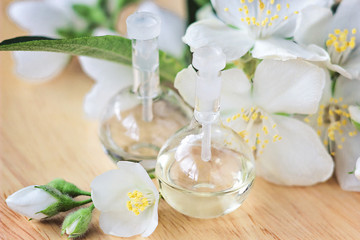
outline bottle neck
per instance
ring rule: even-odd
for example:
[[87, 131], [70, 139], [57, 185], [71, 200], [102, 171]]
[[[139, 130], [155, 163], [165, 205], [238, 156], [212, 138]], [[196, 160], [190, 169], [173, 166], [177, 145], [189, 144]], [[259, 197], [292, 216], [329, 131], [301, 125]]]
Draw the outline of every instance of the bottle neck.
[[197, 121], [201, 124], [211, 124], [218, 121], [220, 118], [220, 101], [221, 83], [220, 72], [212, 74], [202, 74], [198, 72], [196, 83], [196, 96], [195, 101], [194, 116]]
[[149, 40], [140, 40], [132, 39], [132, 59], [134, 79], [133, 86], [133, 92], [138, 94], [140, 98], [151, 99], [156, 98], [160, 93], [159, 68], [159, 57], [158, 42], [157, 37]]

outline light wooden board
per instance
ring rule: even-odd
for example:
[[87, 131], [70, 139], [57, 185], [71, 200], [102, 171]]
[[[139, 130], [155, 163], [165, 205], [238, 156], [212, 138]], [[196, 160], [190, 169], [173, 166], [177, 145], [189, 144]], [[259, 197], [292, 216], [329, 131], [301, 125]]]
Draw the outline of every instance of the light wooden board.
[[[66, 239], [66, 236], [60, 236], [60, 228], [64, 215], [44, 221], [28, 221], [25, 217], [11, 211], [5, 204], [6, 197], [23, 187], [34, 184], [44, 184], [57, 177], [62, 177], [69, 181], [76, 183], [79, 187], [89, 190], [90, 183], [94, 177], [116, 167], [103, 152], [97, 137], [97, 123], [84, 118], [82, 106], [85, 94], [90, 90], [93, 83], [81, 70], [77, 61], [73, 61], [63, 73], [52, 81], [41, 85], [33, 85], [22, 81], [12, 73], [14, 64], [10, 53], [0, 53], [0, 157], [1, 161], [0, 176], [0, 239], [12, 240], [21, 239]], [[360, 194], [342, 191], [334, 179], [312, 187], [284, 187], [271, 184], [258, 178], [250, 195], [241, 208], [232, 213], [220, 218], [208, 220], [191, 219], [171, 209], [163, 200], [159, 206], [159, 226], [149, 239], [320, 239], [360, 239]], [[0, 40], [25, 34], [5, 17], [5, 7], [11, 1], [1, 0]], [[83, 239], [120, 239], [103, 234], [98, 225], [99, 213], [96, 209], [91, 228]], [[131, 239], [141, 239], [141, 237], [135, 237]]]

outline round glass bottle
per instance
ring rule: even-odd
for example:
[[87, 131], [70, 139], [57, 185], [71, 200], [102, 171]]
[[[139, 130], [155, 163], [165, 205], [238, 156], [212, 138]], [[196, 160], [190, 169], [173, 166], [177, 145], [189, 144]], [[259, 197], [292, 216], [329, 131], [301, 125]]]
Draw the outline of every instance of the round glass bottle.
[[191, 110], [176, 93], [169, 89], [160, 87], [159, 82], [159, 56], [158, 43], [157, 39], [160, 33], [160, 20], [156, 15], [146, 12], [137, 12], [127, 18], [128, 37], [132, 39], [132, 58], [134, 78], [133, 86], [122, 90], [111, 99], [104, 111], [101, 119], [100, 132], [100, 139], [106, 152], [115, 161], [121, 160], [139, 162], [149, 171], [154, 170], [159, 149], [163, 144], [173, 133], [186, 124], [191, 115]]
[[189, 125], [180, 130], [166, 142], [160, 151], [156, 167], [156, 175], [159, 181], [160, 190], [162, 195], [169, 204], [178, 211], [191, 217], [202, 218], [212, 218], [226, 214], [238, 208], [246, 198], [252, 186], [255, 175], [253, 155], [249, 147], [238, 134], [221, 123], [219, 111], [219, 102], [221, 86], [220, 70], [225, 67], [225, 55], [217, 48], [204, 47], [196, 50], [193, 56], [193, 65], [197, 70], [196, 95], [194, 117]]

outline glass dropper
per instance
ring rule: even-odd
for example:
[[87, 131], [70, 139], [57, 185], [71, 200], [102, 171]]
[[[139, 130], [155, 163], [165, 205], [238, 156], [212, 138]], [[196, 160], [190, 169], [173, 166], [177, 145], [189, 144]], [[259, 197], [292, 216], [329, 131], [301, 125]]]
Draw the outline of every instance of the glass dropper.
[[220, 71], [225, 67], [226, 61], [226, 57], [220, 49], [213, 47], [203, 47], [195, 50], [193, 57], [193, 66], [198, 70], [196, 84], [196, 96], [194, 114], [195, 119], [202, 125], [203, 135], [201, 149], [201, 157], [203, 161], [209, 161], [211, 158], [211, 125], [219, 118], [221, 83]]
[[160, 33], [161, 22], [159, 17], [148, 12], [137, 12], [130, 16], [126, 19], [128, 36], [132, 41], [132, 60], [134, 77], [133, 92], [137, 92], [142, 101], [142, 117], [143, 121], [148, 122], [152, 121], [153, 117], [153, 109], [152, 111], [153, 100], [159, 93], [159, 58], [158, 41], [157, 39]]

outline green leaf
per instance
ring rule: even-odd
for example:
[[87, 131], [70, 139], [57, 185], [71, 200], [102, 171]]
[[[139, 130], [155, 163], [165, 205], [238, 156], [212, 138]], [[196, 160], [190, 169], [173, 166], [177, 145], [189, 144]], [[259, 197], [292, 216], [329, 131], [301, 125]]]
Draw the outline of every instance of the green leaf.
[[[92, 57], [128, 65], [132, 65], [132, 53], [131, 40], [118, 36], [100, 36], [80, 37], [68, 39], [55, 39], [39, 36], [25, 36], [6, 40], [0, 43], [0, 51], [38, 51], [55, 52]], [[178, 72], [185, 67], [185, 63], [160, 51], [160, 76], [162, 80], [173, 82], [177, 73]]]
[[121, 63], [131, 65], [131, 40], [117, 36], [107, 36], [95, 37], [83, 37], [67, 39], [54, 39], [43, 37], [22, 37], [6, 40], [0, 43], [0, 51], [39, 51], [56, 52], [67, 53], [73, 55], [77, 55], [88, 56]]

